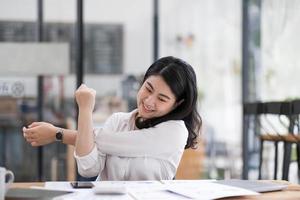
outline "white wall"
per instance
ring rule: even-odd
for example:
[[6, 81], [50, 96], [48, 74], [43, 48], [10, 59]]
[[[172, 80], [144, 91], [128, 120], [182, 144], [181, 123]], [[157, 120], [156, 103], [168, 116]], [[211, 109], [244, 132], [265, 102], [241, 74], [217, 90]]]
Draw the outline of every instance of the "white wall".
[[20, 20], [29, 21], [36, 20], [37, 16], [37, 12], [36, 9], [37, 5], [36, 0], [1, 0], [0, 3], [0, 19], [3, 20]]
[[261, 92], [263, 101], [282, 101], [288, 99], [300, 97], [300, 81], [299, 77], [300, 71], [300, 61], [299, 57], [300, 49], [300, 38], [299, 40], [300, 30], [299, 26], [300, 22], [300, 17], [299, 13], [300, 7], [300, 1], [278, 0], [264, 0], [262, 4], [262, 72], [259, 77], [262, 83]]
[[[93, 0], [86, 0], [84, 3], [84, 21], [88, 23], [114, 23], [123, 24], [124, 28], [124, 61], [123, 65], [125, 74], [143, 74], [152, 62], [152, 0]], [[18, 20], [35, 21], [37, 16], [36, 5], [36, 0], [0, 0], [0, 20]], [[51, 22], [76, 22], [76, 0], [44, 0], [44, 20]], [[104, 95], [118, 90], [120, 81], [123, 75], [106, 76], [100, 75], [86, 75], [84, 79], [86, 83], [97, 90], [99, 95]], [[21, 80], [25, 83], [26, 95], [36, 95], [36, 87], [34, 78], [27, 77]], [[72, 96], [75, 88], [75, 76], [67, 76], [65, 83], [65, 88], [66, 96]], [[16, 79], [12, 76], [12, 80]]]
[[[198, 80], [198, 86], [204, 95], [204, 98], [201, 104], [201, 113], [205, 124], [212, 126], [215, 131], [217, 140], [225, 141], [239, 145], [241, 140], [241, 81], [240, 77], [241, 67], [241, 0], [228, 0], [224, 1], [214, 0], [164, 0], [160, 2], [163, 12], [161, 12], [161, 39], [162, 43], [161, 50], [162, 55], [175, 55], [184, 59], [193, 65], [197, 74]], [[193, 42], [184, 41], [180, 42], [176, 41], [176, 37], [180, 36], [186, 39], [189, 34], [193, 34], [194, 38]]]

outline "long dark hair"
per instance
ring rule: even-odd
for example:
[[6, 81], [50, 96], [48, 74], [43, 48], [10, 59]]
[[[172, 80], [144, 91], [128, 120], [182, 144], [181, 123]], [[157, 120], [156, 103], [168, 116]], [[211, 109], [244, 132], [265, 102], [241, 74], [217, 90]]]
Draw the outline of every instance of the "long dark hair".
[[137, 127], [141, 129], [146, 128], [152, 127], [162, 122], [170, 120], [183, 120], [188, 130], [188, 136], [187, 143], [184, 149], [191, 148], [195, 148], [197, 143], [197, 138], [199, 134], [202, 125], [202, 121], [200, 116], [197, 110], [197, 100], [198, 92], [197, 94], [196, 76], [192, 66], [187, 63], [181, 59], [170, 56], [161, 58], [155, 62], [149, 67], [144, 76], [143, 84], [149, 76], [155, 75], [159, 75], [162, 77], [176, 97], [176, 102], [181, 102], [176, 108], [169, 113], [163, 116], [155, 118], [145, 120], [141, 120], [141, 118], [137, 118], [135, 122]]

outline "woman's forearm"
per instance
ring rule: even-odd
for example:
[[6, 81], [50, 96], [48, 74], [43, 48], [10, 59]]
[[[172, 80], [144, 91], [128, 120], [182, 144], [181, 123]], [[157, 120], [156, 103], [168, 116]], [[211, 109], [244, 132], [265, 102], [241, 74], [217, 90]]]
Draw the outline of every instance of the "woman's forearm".
[[71, 145], [75, 146], [76, 139], [77, 135], [77, 131], [75, 130], [66, 129], [62, 129], [63, 131], [63, 136], [62, 143], [69, 145]]
[[46, 122], [33, 122], [33, 123], [27, 126], [22, 128], [23, 134], [23, 135], [28, 143], [29, 142], [32, 146], [41, 146], [49, 144], [54, 142], [57, 141], [56, 136], [58, 132], [58, 131], [63, 130], [63, 132], [62, 143], [70, 145], [75, 145], [76, 138], [77, 134], [77, 130], [66, 129], [59, 127], [57, 127], [50, 123]]
[[78, 128], [76, 140], [75, 145], [75, 151], [78, 156], [82, 156], [86, 155], [91, 152], [94, 146], [93, 127], [92, 116], [92, 112], [88, 110], [83, 110], [79, 109], [78, 122]]

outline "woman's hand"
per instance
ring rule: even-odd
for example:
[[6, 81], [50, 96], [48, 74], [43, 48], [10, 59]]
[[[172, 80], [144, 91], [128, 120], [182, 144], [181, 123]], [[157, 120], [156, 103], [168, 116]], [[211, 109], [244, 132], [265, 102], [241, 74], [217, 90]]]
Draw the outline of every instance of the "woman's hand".
[[93, 89], [88, 87], [84, 84], [80, 84], [82, 85], [76, 90], [75, 94], [75, 98], [79, 108], [79, 110], [85, 110], [83, 111], [93, 112], [95, 104], [96, 91]]
[[31, 144], [33, 146], [40, 146], [48, 144], [54, 142], [55, 140], [56, 130], [57, 132], [58, 128], [51, 124], [46, 122], [34, 122], [27, 127], [29, 128], [23, 127], [23, 135], [27, 142]]

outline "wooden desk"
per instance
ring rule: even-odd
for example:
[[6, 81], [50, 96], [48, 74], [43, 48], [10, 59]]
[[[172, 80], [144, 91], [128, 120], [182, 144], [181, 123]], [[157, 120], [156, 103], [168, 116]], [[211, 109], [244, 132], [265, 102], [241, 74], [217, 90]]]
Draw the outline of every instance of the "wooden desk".
[[260, 194], [262, 195], [252, 196], [234, 197], [226, 198], [222, 198], [222, 200], [245, 200], [300, 200], [300, 185], [292, 184], [286, 182], [288, 185], [289, 186], [285, 189], [281, 191], [262, 193]]
[[[281, 182], [288, 184], [288, 187], [285, 189], [281, 191], [272, 192], [262, 193], [261, 195], [253, 196], [231, 197], [227, 198], [222, 198], [222, 200], [270, 200], [299, 200], [300, 198], [300, 185], [294, 184], [292, 184], [286, 181], [269, 181], [272, 182]], [[11, 188], [28, 188], [31, 186], [44, 186], [44, 183], [38, 182], [22, 182], [24, 183], [18, 182], [20, 183], [13, 183], [11, 186]]]

